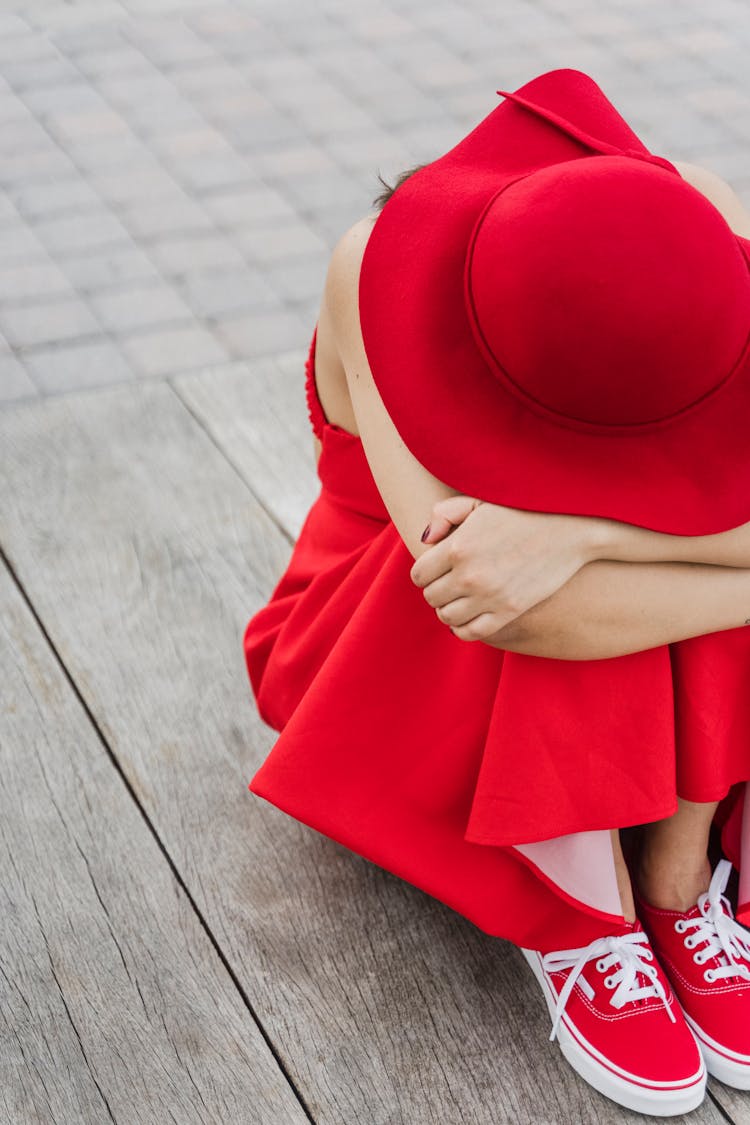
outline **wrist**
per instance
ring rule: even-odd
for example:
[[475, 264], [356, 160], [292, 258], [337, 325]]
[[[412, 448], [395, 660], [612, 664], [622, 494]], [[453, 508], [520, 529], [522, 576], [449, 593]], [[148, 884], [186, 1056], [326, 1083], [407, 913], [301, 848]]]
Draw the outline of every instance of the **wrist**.
[[661, 534], [630, 524], [604, 518], [590, 517], [587, 521], [588, 526], [585, 532], [585, 549], [587, 553], [587, 561], [606, 560], [624, 562], [653, 562], [672, 557], [664, 552], [664, 541], [667, 537]]
[[608, 519], [596, 517], [582, 517], [582, 547], [584, 562], [592, 562], [603, 559], [619, 559], [621, 552], [625, 549], [627, 533], [627, 526]]

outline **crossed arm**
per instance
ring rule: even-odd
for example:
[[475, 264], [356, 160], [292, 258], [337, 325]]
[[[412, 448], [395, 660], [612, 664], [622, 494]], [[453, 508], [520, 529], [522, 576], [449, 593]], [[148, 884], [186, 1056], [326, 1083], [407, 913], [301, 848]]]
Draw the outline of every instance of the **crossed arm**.
[[[750, 623], [750, 523], [716, 535], [683, 537], [658, 533], [607, 520], [518, 511], [470, 500], [428, 472], [406, 448], [387, 412], [373, 380], [362, 343], [357, 306], [359, 266], [373, 220], [367, 218], [354, 225], [340, 240], [331, 258], [317, 327], [333, 341], [343, 368], [366, 457], [389, 514], [415, 562], [410, 575], [440, 619], [461, 639], [478, 640], [501, 649], [560, 659], [586, 660], [612, 657]], [[717, 177], [691, 165], [677, 165], [683, 175], [712, 200], [739, 234], [750, 235], [750, 218], [729, 186]], [[429, 544], [419, 537], [428, 519], [434, 524]]]

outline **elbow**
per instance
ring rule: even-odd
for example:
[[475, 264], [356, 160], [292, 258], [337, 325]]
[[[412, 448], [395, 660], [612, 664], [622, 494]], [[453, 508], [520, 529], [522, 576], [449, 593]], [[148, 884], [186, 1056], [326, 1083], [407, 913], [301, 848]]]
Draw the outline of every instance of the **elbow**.
[[523, 615], [505, 626], [484, 642], [502, 650], [550, 659], [580, 661], [596, 659], [602, 655], [580, 629], [573, 626], [569, 627], [548, 623], [525, 621]]

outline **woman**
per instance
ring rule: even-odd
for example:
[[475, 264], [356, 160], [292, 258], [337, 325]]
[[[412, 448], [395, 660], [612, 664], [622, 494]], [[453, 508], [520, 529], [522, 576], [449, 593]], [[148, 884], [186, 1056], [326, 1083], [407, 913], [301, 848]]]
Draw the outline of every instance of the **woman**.
[[[687, 1112], [704, 1097], [706, 1071], [737, 1088], [750, 1089], [750, 945], [724, 894], [730, 863], [709, 867], [708, 844], [712, 825], [740, 875], [739, 918], [748, 918], [750, 811], [742, 827], [750, 765], [750, 630], [750, 462], [743, 429], [749, 407], [750, 221], [728, 186], [704, 170], [651, 155], [589, 76], [567, 69], [543, 74], [513, 93], [448, 154], [403, 180], [378, 217], [357, 222], [334, 249], [308, 360], [306, 387], [322, 485], [283, 577], [244, 635], [248, 671], [260, 714], [281, 736], [248, 787], [299, 819], [439, 898], [487, 931], [520, 945], [545, 994], [564, 1056], [591, 1085], [625, 1106], [658, 1116]], [[641, 825], [627, 867], [620, 829]]]

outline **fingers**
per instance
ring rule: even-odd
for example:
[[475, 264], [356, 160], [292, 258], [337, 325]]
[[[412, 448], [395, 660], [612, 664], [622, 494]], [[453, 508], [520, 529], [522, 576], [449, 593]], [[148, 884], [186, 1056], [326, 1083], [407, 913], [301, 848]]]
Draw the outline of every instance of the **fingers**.
[[441, 542], [433, 545], [424, 553], [417, 558], [410, 570], [410, 578], [417, 587], [425, 587], [450, 571], [451, 565], [446, 547], [447, 542]]
[[435, 608], [436, 617], [461, 639], [470, 640], [486, 639], [514, 620], [515, 615], [511, 612], [504, 613], [496, 611], [490, 612], [480, 610], [476, 598], [465, 596], [459, 597], [444, 605]]
[[[433, 546], [443, 542], [452, 531], [465, 520], [472, 511], [483, 502], [477, 498], [463, 495], [457, 495], [437, 502], [433, 505], [431, 517], [421, 537], [421, 541]], [[448, 568], [442, 553], [427, 552], [418, 558], [410, 572], [411, 579], [417, 586], [424, 586], [446, 572]]]
[[453, 528], [463, 522], [474, 508], [483, 502], [476, 498], [463, 495], [458, 495], [436, 502], [433, 506], [428, 532], [421, 541], [434, 544], [446, 536]]
[[451, 628], [452, 633], [461, 640], [468, 641], [485, 641], [499, 631], [507, 622], [498, 623], [494, 615], [483, 613], [473, 619], [464, 625]]

